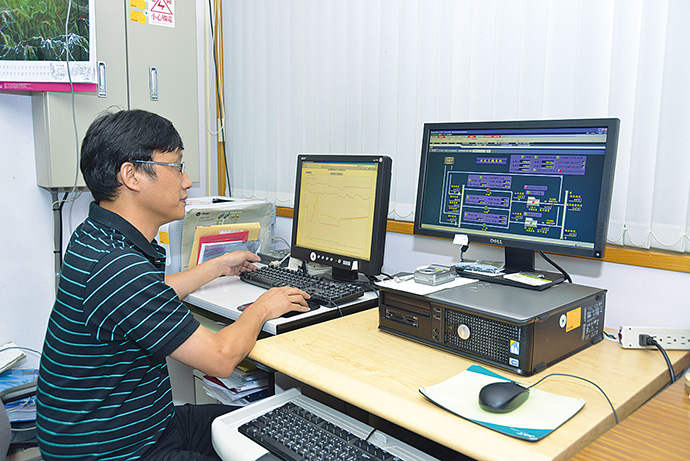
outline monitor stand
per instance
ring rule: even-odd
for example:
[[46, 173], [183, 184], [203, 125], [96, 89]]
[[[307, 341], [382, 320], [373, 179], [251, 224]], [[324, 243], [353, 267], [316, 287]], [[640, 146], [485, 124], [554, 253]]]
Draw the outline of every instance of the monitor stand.
[[353, 283], [359, 281], [359, 272], [357, 271], [350, 270], [333, 267], [331, 270], [332, 277], [331, 275], [332, 280], [342, 282], [348, 282]]
[[505, 262], [503, 272], [498, 275], [493, 275], [459, 270], [458, 275], [464, 277], [505, 285], [534, 290], [541, 291], [564, 281], [565, 277], [560, 273], [535, 270], [535, 251], [527, 249], [505, 247]]

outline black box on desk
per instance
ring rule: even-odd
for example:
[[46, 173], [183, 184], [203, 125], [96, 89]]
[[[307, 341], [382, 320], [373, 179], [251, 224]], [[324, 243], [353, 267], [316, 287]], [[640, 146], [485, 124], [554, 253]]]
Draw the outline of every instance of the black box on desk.
[[382, 287], [380, 292], [379, 313], [379, 328], [412, 339], [523, 375], [531, 375], [603, 339], [603, 330], [606, 290], [563, 282], [542, 292], [483, 282], [475, 282], [467, 285], [442, 290], [428, 295], [419, 295]]

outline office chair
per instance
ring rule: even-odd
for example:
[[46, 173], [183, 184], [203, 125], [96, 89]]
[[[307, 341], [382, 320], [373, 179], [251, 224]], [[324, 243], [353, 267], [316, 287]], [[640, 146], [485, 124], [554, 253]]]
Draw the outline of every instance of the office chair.
[[5, 459], [11, 446], [12, 430], [10, 422], [4, 405], [6, 404], [33, 396], [36, 392], [36, 383], [32, 382], [12, 387], [0, 392], [0, 459]]

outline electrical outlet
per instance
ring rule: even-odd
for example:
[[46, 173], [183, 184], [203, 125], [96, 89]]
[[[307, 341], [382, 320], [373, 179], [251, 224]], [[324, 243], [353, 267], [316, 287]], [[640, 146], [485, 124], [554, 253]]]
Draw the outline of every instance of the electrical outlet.
[[690, 328], [656, 327], [633, 327], [625, 326], [619, 328], [618, 337], [620, 345], [624, 348], [637, 349], [654, 349], [656, 346], [648, 346], [640, 345], [640, 335], [646, 334], [653, 338], [666, 350], [690, 350]]

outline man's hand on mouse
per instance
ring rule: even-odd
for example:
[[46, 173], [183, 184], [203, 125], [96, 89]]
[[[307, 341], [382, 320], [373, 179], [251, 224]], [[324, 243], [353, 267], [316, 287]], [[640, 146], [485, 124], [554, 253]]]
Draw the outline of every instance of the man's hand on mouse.
[[250, 306], [246, 309], [261, 308], [266, 309], [268, 318], [276, 318], [290, 311], [305, 312], [310, 311], [307, 301], [310, 297], [307, 293], [299, 289], [285, 286], [286, 287], [275, 287], [270, 289], [264, 293]]

